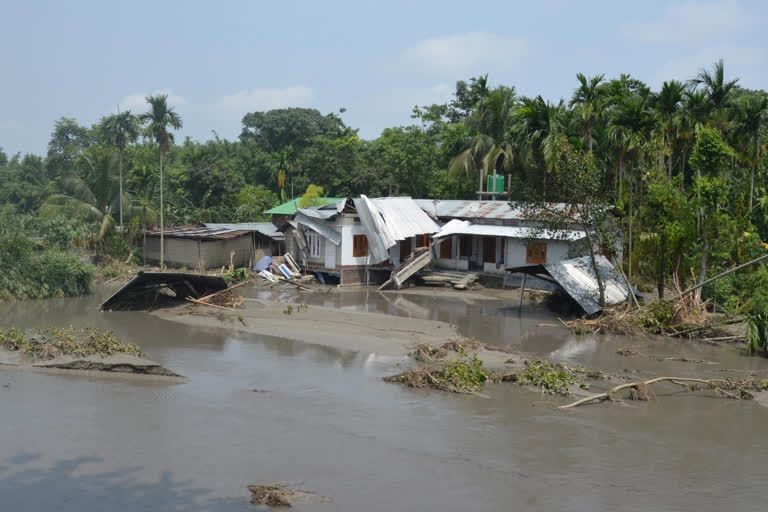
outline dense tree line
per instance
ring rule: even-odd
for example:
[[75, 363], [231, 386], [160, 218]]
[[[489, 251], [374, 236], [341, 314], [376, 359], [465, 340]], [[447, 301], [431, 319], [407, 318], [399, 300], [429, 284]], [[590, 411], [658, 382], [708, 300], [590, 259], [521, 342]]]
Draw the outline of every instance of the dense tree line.
[[[728, 76], [721, 61], [685, 81], [670, 80], [656, 90], [627, 74], [614, 78], [577, 75], [572, 97], [555, 101], [518, 95], [513, 85], [490, 86], [486, 75], [458, 82], [451, 102], [414, 107], [412, 125], [386, 128], [376, 140], [364, 140], [336, 114], [299, 107], [245, 114], [239, 140], [174, 141], [173, 133], [183, 122], [163, 98], [148, 98], [147, 112], [121, 112], [89, 127], [64, 117], [55, 123], [46, 155], [0, 155], [0, 202], [14, 204], [20, 212], [52, 217], [63, 214], [95, 222], [94, 239], [107, 236], [113, 226], [125, 223], [123, 242], [102, 242], [120, 248], [130, 247], [143, 226], [158, 223], [161, 200], [166, 225], [212, 221], [261, 221], [263, 210], [289, 198], [301, 196], [310, 185], [320, 186], [329, 196], [402, 195], [425, 198], [472, 198], [485, 176], [494, 172], [512, 176], [511, 200], [569, 201], [568, 172], [575, 162], [590, 173], [595, 202], [613, 206], [620, 215], [627, 272], [632, 279], [651, 283], [660, 293], [673, 282], [697, 281], [766, 249], [760, 243], [768, 237], [768, 177], [765, 172], [768, 117], [768, 94], [740, 87], [738, 78]], [[744, 288], [757, 285], [735, 277], [704, 289], [704, 294], [731, 308], [745, 307]], [[762, 268], [749, 274], [751, 279], [767, 279]]]

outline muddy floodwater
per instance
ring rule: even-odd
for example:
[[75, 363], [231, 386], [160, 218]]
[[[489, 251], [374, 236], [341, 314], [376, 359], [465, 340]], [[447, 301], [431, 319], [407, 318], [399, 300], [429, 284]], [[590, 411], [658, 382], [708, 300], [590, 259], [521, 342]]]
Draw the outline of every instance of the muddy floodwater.
[[[468, 510], [680, 511], [765, 510], [768, 409], [754, 402], [717, 399], [707, 394], [672, 394], [650, 402], [588, 406], [569, 412], [531, 405], [542, 397], [509, 385], [487, 386], [488, 398], [408, 390], [379, 379], [396, 371], [399, 361], [355, 351], [333, 349], [312, 343], [217, 329], [193, 328], [140, 312], [99, 313], [96, 308], [106, 291], [84, 298], [0, 304], [0, 326], [33, 327], [52, 325], [111, 329], [126, 341], [139, 344], [149, 358], [189, 379], [171, 384], [127, 376], [91, 376], [43, 373], [0, 367], [0, 510], [77, 510], [201, 510], [222, 511], [257, 510], [249, 502], [248, 484], [279, 482], [332, 499], [333, 503], [299, 505], [295, 509], [319, 511]], [[682, 342], [641, 341], [619, 337], [573, 337], [552, 314], [529, 306], [518, 313], [516, 300], [490, 300], [472, 295], [443, 297], [433, 293], [380, 295], [370, 292], [287, 294], [250, 291], [249, 297], [391, 315], [393, 329], [403, 316], [455, 323], [461, 333], [491, 343], [510, 343], [528, 352], [604, 370], [679, 375], [722, 369], [765, 370], [766, 359], [745, 357], [736, 350]], [[620, 358], [617, 347], [634, 346], [659, 358]], [[669, 353], [709, 362], [696, 365], [663, 360]]]

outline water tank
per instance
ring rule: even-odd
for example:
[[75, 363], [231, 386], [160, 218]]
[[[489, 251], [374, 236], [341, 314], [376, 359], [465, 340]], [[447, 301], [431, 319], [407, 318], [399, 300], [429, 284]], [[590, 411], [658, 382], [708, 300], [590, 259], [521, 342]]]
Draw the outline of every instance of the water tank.
[[[492, 174], [487, 177], [488, 181], [487, 190], [489, 192], [501, 193], [505, 192], [505, 176], [501, 174], [492, 175]], [[495, 186], [494, 183], [494, 177], [495, 179]]]

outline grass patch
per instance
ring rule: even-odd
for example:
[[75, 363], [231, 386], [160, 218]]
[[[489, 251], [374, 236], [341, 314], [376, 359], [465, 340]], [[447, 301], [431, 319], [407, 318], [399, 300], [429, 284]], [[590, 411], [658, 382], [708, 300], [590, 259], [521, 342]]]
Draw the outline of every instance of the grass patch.
[[0, 347], [12, 351], [20, 351], [36, 360], [48, 360], [62, 356], [87, 357], [95, 355], [106, 356], [117, 354], [125, 354], [137, 356], [141, 356], [141, 349], [136, 345], [127, 343], [115, 337], [112, 332], [95, 329], [51, 328], [38, 329], [26, 332], [12, 328], [0, 331]]

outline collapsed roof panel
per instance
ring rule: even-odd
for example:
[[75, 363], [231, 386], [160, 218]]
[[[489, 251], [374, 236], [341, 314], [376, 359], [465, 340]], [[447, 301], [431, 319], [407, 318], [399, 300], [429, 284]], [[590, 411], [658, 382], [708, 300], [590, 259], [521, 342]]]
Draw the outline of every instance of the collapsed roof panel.
[[[584, 256], [578, 258], [570, 259], [542, 265], [531, 265], [506, 269], [510, 272], [521, 272], [531, 275], [544, 274], [550, 276], [567, 294], [573, 298], [586, 313], [591, 315], [601, 311], [599, 290], [596, 275], [592, 267], [590, 256]], [[608, 259], [601, 255], [596, 255], [596, 264], [604, 286], [606, 305], [614, 305], [630, 299], [628, 285], [617, 269]]]

